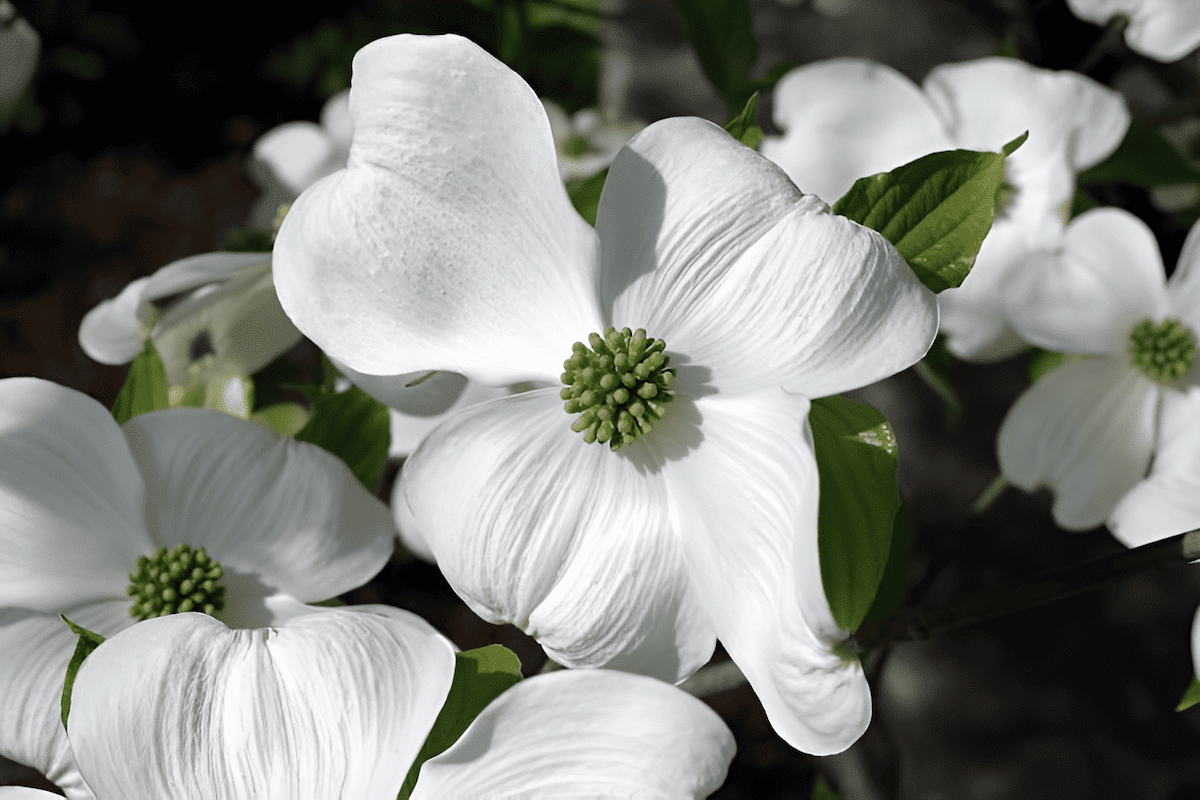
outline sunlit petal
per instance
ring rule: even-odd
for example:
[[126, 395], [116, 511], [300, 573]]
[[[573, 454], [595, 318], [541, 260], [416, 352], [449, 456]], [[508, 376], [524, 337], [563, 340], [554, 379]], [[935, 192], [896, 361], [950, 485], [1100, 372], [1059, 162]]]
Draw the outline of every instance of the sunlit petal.
[[0, 605], [18, 605], [47, 612], [104, 598], [124, 596], [128, 573], [135, 568], [138, 556], [153, 550], [142, 516], [146, 490], [124, 437], [108, 411], [85, 394], [36, 378], [13, 378], [0, 381]]
[[391, 553], [394, 530], [387, 508], [365, 490], [341, 460], [316, 446], [279, 435], [254, 424], [206, 409], [174, 409], [136, 416], [123, 427], [138, 466], [147, 483], [146, 522], [158, 544], [171, 548], [180, 543], [205, 548], [231, 575], [226, 577], [229, 622], [236, 625], [237, 581], [255, 582], [270, 590], [282, 591], [301, 601], [322, 601], [363, 584], [379, 571]]
[[[499, 399], [464, 410], [435, 430], [406, 463], [401, 476], [403, 493], [420, 535], [453, 588], [481, 617], [496, 623], [511, 622], [535, 637], [555, 660], [568, 666], [607, 666], [680, 681], [708, 660], [714, 646], [713, 634], [693, 594], [668, 515], [665, 486], [643, 439], [612, 453], [607, 445], [589, 444], [569, 428], [571, 421], [555, 391], [541, 390]], [[675, 398], [670, 414], [688, 417], [687, 399]]]
[[1009, 481], [1027, 490], [1046, 484], [1055, 490], [1054, 519], [1065, 529], [1084, 530], [1104, 523], [1122, 496], [1145, 476], [1154, 443], [1159, 389], [1118, 357], [1100, 357], [1066, 364], [1044, 375], [1019, 398], [1011, 408], [998, 434], [998, 456], [1002, 472]]
[[773, 119], [786, 135], [765, 138], [760, 148], [763, 155], [780, 165], [802, 191], [814, 193], [831, 204], [841, 198], [858, 178], [889, 171], [927, 154], [952, 147], [940, 120], [915, 83], [890, 67], [865, 60], [845, 58], [818, 62], [792, 70], [775, 86]]
[[479, 47], [457, 36], [421, 37], [402, 35], [374, 41], [356, 54], [350, 104], [356, 132], [348, 168], [319, 182], [297, 200], [284, 222], [274, 249], [276, 283], [283, 306], [299, 327], [332, 356], [361, 372], [391, 376], [424, 369], [447, 369], [496, 385], [534, 379], [553, 380], [572, 343], [601, 328], [595, 293], [596, 244], [594, 231], [574, 211], [559, 178], [551, 133], [542, 104], [521, 78]]
[[423, 764], [412, 799], [427, 800], [455, 797], [621, 797], [704, 798], [721, 786], [735, 749], [733, 736], [717, 714], [700, 701], [661, 682], [640, 676], [604, 670], [558, 672], [522, 681], [489, 704], [453, 747]]
[[[731, 399], [706, 398], [697, 404], [703, 432], [695, 448], [681, 458], [668, 458], [663, 468], [689, 569], [719, 638], [755, 690], [775, 731], [797, 750], [822, 755], [843, 751], [863, 733], [871, 716], [870, 692], [859, 661], [834, 654], [834, 647], [848, 636], [834, 621], [822, 588], [817, 545], [818, 478], [807, 421], [808, 402], [773, 389], [753, 395]], [[670, 416], [662, 422], [668, 427], [678, 422]]]
[[208, 616], [188, 612], [145, 621], [109, 639], [88, 657], [76, 678], [68, 729], [80, 768], [101, 798], [201, 797], [219, 800], [262, 798], [269, 800], [383, 800], [395, 797], [449, 690], [455, 658], [450, 643], [416, 615], [384, 605], [329, 610], [300, 617], [277, 629], [231, 630]]
[[780, 384], [809, 396], [823, 396], [870, 383], [904, 369], [925, 354], [937, 330], [936, 300], [881, 235], [833, 213], [818, 198], [802, 195], [778, 168], [707, 121], [684, 117], [656, 123], [630, 141], [613, 162], [600, 204], [596, 226], [601, 240], [603, 296], [612, 303], [612, 324], [646, 329], [648, 335], [664, 339], [670, 352], [705, 371], [708, 382], [722, 391], [745, 392]]

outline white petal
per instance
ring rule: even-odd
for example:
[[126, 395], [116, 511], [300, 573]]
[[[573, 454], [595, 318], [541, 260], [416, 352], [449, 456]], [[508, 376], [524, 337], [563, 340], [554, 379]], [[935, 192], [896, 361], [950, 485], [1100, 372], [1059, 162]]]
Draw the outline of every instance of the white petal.
[[1186, 238], [1175, 269], [1167, 283], [1169, 299], [1170, 313], [1190, 326], [1194, 332], [1200, 332], [1200, 222], [1193, 225]]
[[1194, 389], [1186, 394], [1165, 390], [1161, 401], [1157, 448], [1149, 475], [1124, 496], [1113, 511], [1108, 523], [1115, 537], [1127, 545], [1133, 547], [1159, 540], [1200, 527], [1200, 390]]
[[297, 121], [277, 126], [261, 136], [254, 145], [253, 156], [270, 169], [279, 181], [296, 196], [318, 180], [344, 167], [347, 153], [335, 145], [324, 128], [311, 122]]
[[1015, 204], [1026, 203], [1029, 195], [1040, 197], [1041, 211], [1053, 213], [1071, 197], [1073, 174], [1104, 159], [1119, 145], [1129, 127], [1130, 115], [1120, 94], [1085, 76], [1073, 72], [1044, 70], [1015, 59], [994, 57], [936, 67], [925, 80], [924, 90], [944, 121], [955, 147], [995, 151], [1027, 130], [1030, 138], [1009, 158], [1005, 169], [1017, 190]]
[[151, 276], [144, 292], [143, 301], [150, 302], [161, 300], [211, 284], [220, 283], [238, 279], [248, 273], [261, 271], [264, 264], [270, 262], [269, 254], [257, 253], [213, 252], [188, 257], [171, 263], [161, 268]]
[[1164, 62], [1177, 61], [1200, 45], [1200, 5], [1194, 0], [1066, 0], [1074, 15], [1101, 26], [1118, 14], [1131, 20], [1125, 31], [1126, 43], [1135, 51]]
[[[189, 369], [194, 364], [203, 363], [208, 375], [248, 375], [260, 369], [297, 343], [303, 336], [280, 307], [273, 283], [269, 260], [261, 263], [259, 270], [244, 270], [237, 277], [210, 291], [196, 293], [162, 315], [152, 334], [171, 386], [185, 386], [192, 382], [193, 377]], [[208, 346], [213, 354], [211, 361], [203, 358]], [[204, 346], [197, 351], [197, 343], [202, 335]]]
[[394, 457], [402, 457], [411, 454], [434, 428], [458, 410], [489, 400], [506, 396], [512, 393], [511, 387], [493, 387], [474, 381], [468, 381], [454, 402], [443, 412], [434, 415], [394, 409], [390, 409], [391, 441], [388, 454]]
[[16, 605], [50, 612], [102, 598], [124, 596], [129, 572], [135, 570], [138, 556], [153, 551], [143, 518], [145, 488], [120, 429], [102, 405], [78, 392], [35, 378], [13, 378], [0, 381], [0, 605]]
[[267, 800], [371, 800], [395, 797], [448, 692], [455, 660], [451, 644], [420, 618], [398, 609], [379, 606], [329, 610], [297, 618], [279, 629], [231, 630], [210, 617], [189, 612], [145, 621], [109, 639], [87, 658], [76, 679], [68, 728], [79, 766], [99, 796], [108, 798], [195, 797], [230, 800], [255, 797]]
[[320, 124], [332, 142], [345, 151], [343, 155], [343, 163], [339, 166], [344, 166], [344, 160], [348, 155], [349, 148], [351, 144], [353, 131], [353, 122], [350, 114], [349, 105], [350, 89], [344, 89], [329, 97], [322, 109], [320, 117]]
[[907, 367], [924, 355], [937, 331], [936, 300], [881, 235], [833, 213], [818, 198], [802, 195], [777, 167], [705, 120], [683, 118], [660, 121], [633, 138], [614, 161], [601, 198], [596, 228], [601, 240], [603, 296], [612, 303], [612, 324], [645, 329], [650, 336], [664, 339], [675, 363], [690, 364], [706, 372], [702, 380], [723, 391], [745, 392], [779, 384], [809, 396], [822, 396], [871, 383]]
[[890, 170], [935, 151], [952, 149], [942, 124], [926, 98], [911, 80], [888, 66], [860, 59], [843, 58], [817, 62], [792, 70], [775, 87], [773, 119], [786, 133], [782, 138], [767, 137], [760, 146], [763, 155], [779, 164], [800, 189], [816, 194], [830, 204], [841, 198], [857, 179]]
[[1078, 216], [1067, 227], [1061, 253], [1013, 274], [1006, 299], [1008, 316], [1023, 338], [1040, 347], [1065, 352], [1089, 354], [1125, 354], [1133, 327], [1146, 318], [1161, 319], [1168, 309], [1163, 265], [1155, 236], [1141, 219], [1120, 208], [1098, 208]]
[[[57, 794], [43, 790], [22, 786], [0, 786], [0, 800], [54, 800], [62, 795]], [[82, 800], [88, 795], [75, 795]]]
[[341, 460], [316, 446], [285, 437], [229, 415], [205, 409], [174, 409], [141, 415], [124, 424], [124, 431], [147, 486], [146, 522], [157, 543], [170, 549], [181, 543], [204, 548], [226, 571], [227, 605], [221, 617], [236, 625], [249, 611], [238, 608], [240, 594], [249, 603], [260, 603], [262, 590], [282, 591], [301, 601], [323, 601], [363, 584], [379, 571], [391, 553], [394, 530], [387, 507], [365, 490]]
[[596, 244], [594, 231], [574, 212], [559, 177], [550, 129], [541, 103], [521, 78], [473, 43], [455, 36], [425, 37], [402, 35], [374, 41], [356, 54], [350, 105], [356, 131], [348, 168], [316, 184], [292, 205], [273, 250], [280, 301], [297, 326], [331, 355], [363, 373], [388, 375], [443, 368], [495, 385], [533, 379], [554, 380], [573, 343], [602, 328], [595, 294]]
[[[483, 618], [496, 623], [513, 623], [538, 639], [553, 659], [567, 666], [609, 666], [674, 681], [684, 679], [710, 658], [714, 636], [692, 592], [667, 512], [665, 487], [643, 438], [613, 453], [606, 444], [588, 444], [569, 427], [575, 416], [566, 414], [556, 392], [540, 389], [467, 408], [435, 430], [406, 463], [400, 477], [406, 501], [420, 537], [455, 591]], [[670, 412], [687, 417], [687, 400], [677, 397]]]
[[[664, 468], [673, 511], [693, 579], [720, 639], [757, 694], [775, 731], [794, 748], [817, 755], [839, 752], [850, 746], [866, 729], [872, 711], [869, 688], [858, 659], [843, 660], [832, 648], [849, 635], [835, 624], [822, 588], [817, 545], [818, 478], [807, 421], [808, 402], [773, 389], [737, 399], [707, 398], [698, 403], [701, 440], [682, 458], [668, 459]], [[660, 424], [674, 426], [679, 420], [669, 415]]]
[[552, 673], [522, 681], [489, 704], [451, 748], [423, 764], [412, 800], [458, 797], [561, 797], [582, 798], [619, 797], [704, 798], [721, 786], [735, 749], [734, 738], [720, 718], [702, 702], [670, 686], [645, 677], [603, 670]]
[[105, 364], [123, 364], [131, 361], [142, 352], [147, 332], [144, 327], [140, 314], [143, 292], [149, 279], [141, 278], [130, 283], [116, 297], [103, 301], [87, 313], [82, 320], [78, 336], [81, 347], [92, 359]]
[[1102, 524], [1124, 494], [1145, 476], [1154, 442], [1159, 389], [1144, 378], [1121, 358], [1101, 357], [1069, 363], [1044, 375], [1013, 404], [998, 434], [998, 458], [1006, 479], [1027, 490], [1046, 484], [1057, 492], [1052, 512], [1058, 525], [1069, 530], [1083, 530]]
[[[91, 800], [94, 796], [79, 773], [65, 732], [62, 727], [60, 708], [65, 672], [78, 640], [57, 614], [10, 607], [0, 609], [0, 694], [5, 700], [0, 706], [0, 755], [36, 769], [67, 792], [68, 797]], [[128, 599], [95, 603], [63, 611], [72, 621], [105, 636], [111, 636], [133, 624]]]
[[4, 15], [4, 25], [0, 29], [0, 104], [8, 106], [18, 99], [28, 84], [36, 69], [41, 48], [41, 40], [35, 28], [25, 19], [15, 15], [15, 10], [11, 4], [7, 4], [7, 11]]

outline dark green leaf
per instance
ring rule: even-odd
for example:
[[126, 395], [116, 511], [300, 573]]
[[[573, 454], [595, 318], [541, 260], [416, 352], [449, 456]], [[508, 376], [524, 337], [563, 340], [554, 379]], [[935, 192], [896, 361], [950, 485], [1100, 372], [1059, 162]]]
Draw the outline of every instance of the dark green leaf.
[[390, 423], [388, 409], [356, 386], [340, 394], [326, 394], [316, 397], [313, 403], [313, 417], [293, 438], [318, 445], [342, 459], [365, 487], [373, 494], [378, 490], [386, 464], [390, 439]]
[[1067, 363], [1072, 358], [1067, 354], [1054, 351], [1036, 350], [1030, 358], [1028, 369], [1029, 382], [1035, 382], [1049, 372]]
[[1004, 57], [1020, 60], [1021, 58], [1015, 36], [1012, 30], [1009, 30], [1000, 41], [994, 53], [995, 56]]
[[767, 91], [773, 89], [778, 82], [789, 72], [798, 66], [790, 61], [782, 61], [768, 69], [763, 80], [759, 81], [756, 85], [759, 91]]
[[943, 408], [943, 421], [946, 429], [951, 430], [955, 428], [962, 414], [962, 404], [949, 373], [954, 369], [957, 361], [945, 345], [945, 335], [939, 334], [926, 356], [914, 366], [914, 372], [941, 401]]
[[580, 215], [591, 224], [595, 225], [600, 198], [608, 172], [608, 167], [593, 176], [586, 179], [569, 182], [567, 187], [568, 193], [572, 203]]
[[1073, 196], [1070, 211], [1070, 218], [1074, 218], [1087, 211], [1100, 206], [1100, 203], [1095, 200], [1088, 192], [1082, 189], [1077, 189]]
[[421, 765], [429, 759], [443, 752], [456, 742], [469, 725], [491, 701], [521, 680], [520, 662], [516, 655], [501, 645], [495, 644], [457, 654], [453, 682], [446, 700], [432, 728], [407, 775], [398, 796], [398, 800], [407, 800], [415, 786]]
[[900, 504], [896, 481], [896, 448], [893, 432], [881, 413], [871, 407], [838, 396], [814, 400], [809, 414], [820, 481], [818, 524], [820, 566], [825, 592], [838, 625], [849, 630], [857, 628], [874, 601], [889, 558], [893, 526]]
[[169, 406], [169, 389], [163, 365], [151, 340], [147, 339], [143, 352], [132, 361], [126, 380], [119, 393], [112, 409], [113, 418], [121, 425], [132, 417]]
[[892, 243], [925, 285], [936, 293], [960, 285], [970, 270], [984, 238], [989, 232], [1005, 188], [1004, 159], [1024, 141], [1024, 135], [1010, 143], [999, 153], [958, 150], [933, 153], [889, 172], [859, 179], [845, 196], [834, 205], [833, 211], [880, 232]]
[[907, 505], [901, 502], [893, 522], [891, 541], [886, 564], [875, 598], [866, 615], [866, 619], [882, 619], [894, 613], [900, 606], [906, 589], [910, 564], [913, 527], [911, 513]]
[[1200, 702], [1200, 681], [1193, 677], [1192, 681], [1175, 709], [1177, 712], [1185, 710]]
[[674, 0], [688, 31], [689, 37], [704, 72], [726, 104], [728, 116], [732, 117], [743, 107], [749, 94], [756, 88], [749, 75], [757, 56], [757, 47], [753, 33], [749, 0]]
[[271, 231], [255, 228], [243, 228], [231, 232], [226, 238], [221, 250], [232, 252], [260, 252], [269, 253], [273, 250], [274, 237]]
[[811, 800], [843, 800], [842, 795], [834, 791], [826, 782], [822, 776], [818, 776], [814, 784], [812, 793]]
[[747, 102], [741, 113], [736, 116], [725, 125], [725, 130], [732, 136], [746, 146], [755, 150], [763, 137], [763, 131], [757, 124], [756, 119], [758, 99], [758, 92], [754, 92]]
[[64, 683], [60, 706], [62, 725], [66, 728], [68, 719], [74, 682], [80, 667], [87, 656], [105, 641], [105, 637], [79, 626], [60, 614], [62, 620], [79, 638], [74, 652], [66, 670]]
[[1200, 180], [1200, 172], [1191, 166], [1174, 146], [1155, 129], [1133, 122], [1123, 141], [1107, 159], [1079, 174], [1078, 181], [1081, 185], [1094, 183], [1119, 182], [1149, 188]]

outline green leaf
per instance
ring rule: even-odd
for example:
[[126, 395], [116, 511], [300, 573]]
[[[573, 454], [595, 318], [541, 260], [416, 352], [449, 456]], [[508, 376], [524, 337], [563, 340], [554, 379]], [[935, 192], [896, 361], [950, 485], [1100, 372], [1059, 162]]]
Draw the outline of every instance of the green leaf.
[[962, 413], [962, 403], [950, 377], [951, 370], [955, 368], [957, 361], [947, 348], [944, 334], [938, 334], [932, 346], [923, 359], [914, 365], [914, 372], [939, 399], [943, 407], [943, 424], [947, 430], [953, 430], [960, 420]]
[[1008, 30], [1002, 38], [993, 54], [994, 56], [1003, 57], [1019, 60], [1021, 59], [1016, 39], [1012, 30]]
[[732, 136], [746, 146], [755, 150], [763, 138], [763, 130], [757, 125], [756, 118], [758, 99], [758, 92], [754, 92], [747, 102], [741, 113], [736, 116], [723, 128]]
[[80, 667], [87, 656], [105, 641], [105, 637], [79, 626], [60, 613], [60, 617], [71, 631], [79, 636], [75, 649], [66, 671], [60, 707], [62, 724], [66, 728], [68, 719], [74, 682]]
[[733, 117], [744, 105], [748, 96], [757, 88], [749, 73], [757, 57], [757, 46], [753, 33], [749, 0], [674, 0], [686, 26], [691, 42], [704, 72], [726, 104], [728, 116]]
[[896, 481], [896, 448], [894, 435], [885, 418], [876, 409], [838, 396], [814, 400], [809, 414], [820, 481], [818, 527], [820, 566], [825, 592], [838, 625], [851, 631], [859, 626], [874, 601], [889, 558], [893, 526], [900, 504]]
[[600, 198], [609, 168], [605, 168], [595, 175], [586, 179], [571, 181], [567, 186], [568, 194], [572, 203], [580, 215], [592, 225], [595, 225]]
[[811, 800], [843, 800], [842, 795], [834, 791], [826, 782], [822, 776], [818, 776], [813, 786]]
[[456, 742], [469, 725], [491, 701], [521, 680], [521, 666], [516, 654], [500, 645], [494, 644], [457, 654], [453, 682], [446, 700], [432, 728], [407, 775], [398, 796], [398, 800], [407, 800], [414, 788], [421, 765], [429, 759], [443, 752]]
[[1032, 384], [1049, 372], [1075, 359], [1069, 354], [1039, 349], [1035, 350], [1029, 361], [1028, 370], [1029, 379]]
[[1082, 185], [1094, 183], [1118, 182], [1149, 188], [1200, 180], [1200, 172], [1191, 166], [1171, 143], [1156, 130], [1150, 127], [1134, 122], [1130, 126], [1125, 138], [1114, 152], [1104, 161], [1079, 174], [1078, 181]]
[[169, 387], [162, 362], [151, 340], [147, 339], [143, 352], [132, 361], [126, 380], [119, 393], [112, 409], [114, 418], [120, 425], [137, 415], [169, 407]]
[[274, 237], [273, 232], [257, 228], [245, 228], [232, 231], [226, 238], [221, 250], [232, 252], [260, 252], [269, 253], [273, 250]]
[[314, 399], [312, 417], [295, 435], [295, 439], [316, 444], [342, 459], [368, 491], [374, 493], [378, 490], [386, 464], [390, 439], [390, 423], [388, 408], [355, 386], [340, 394], [325, 394]]
[[913, 533], [913, 523], [911, 513], [906, 503], [901, 502], [893, 522], [890, 546], [885, 567], [874, 599], [866, 615], [866, 619], [882, 619], [892, 614], [900, 607], [907, 585], [911, 556], [911, 548]]
[[833, 207], [834, 212], [878, 231], [893, 244], [925, 286], [936, 292], [959, 286], [969, 272], [995, 217], [997, 204], [1007, 186], [1004, 179], [1004, 160], [1027, 138], [1025, 134], [1005, 146], [1000, 153], [959, 150], [933, 153], [889, 172], [859, 179]]
[[1182, 697], [1175, 710], [1178, 712], [1186, 709], [1200, 702], [1200, 681], [1193, 677], [1192, 681]]

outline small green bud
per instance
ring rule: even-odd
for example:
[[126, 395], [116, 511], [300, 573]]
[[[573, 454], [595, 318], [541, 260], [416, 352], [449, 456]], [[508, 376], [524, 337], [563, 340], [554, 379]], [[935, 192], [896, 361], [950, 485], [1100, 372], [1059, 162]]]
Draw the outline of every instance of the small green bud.
[[675, 392], [670, 388], [674, 375], [662, 340], [648, 339], [644, 330], [616, 329], [610, 326], [602, 336], [596, 332], [589, 335], [590, 349], [579, 341], [573, 345], [571, 357], [566, 360], [561, 378], [566, 387], [560, 393], [566, 412], [580, 415], [571, 425], [573, 431], [583, 433], [585, 442], [607, 443], [615, 450], [634, 441], [662, 417]]
[[1191, 368], [1196, 352], [1196, 336], [1189, 328], [1177, 319], [1168, 317], [1156, 324], [1148, 318], [1137, 325], [1132, 331], [1129, 348], [1129, 355], [1132, 364], [1153, 381], [1169, 383], [1179, 380]]
[[127, 593], [135, 599], [130, 611], [131, 616], [141, 620], [174, 613], [198, 610], [211, 615], [223, 609], [225, 588], [218, 583], [224, 572], [219, 562], [207, 556], [203, 548], [193, 550], [186, 545], [180, 545], [170, 552], [164, 547], [159, 549], [153, 557], [140, 556], [138, 560], [137, 571], [131, 574]]

